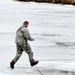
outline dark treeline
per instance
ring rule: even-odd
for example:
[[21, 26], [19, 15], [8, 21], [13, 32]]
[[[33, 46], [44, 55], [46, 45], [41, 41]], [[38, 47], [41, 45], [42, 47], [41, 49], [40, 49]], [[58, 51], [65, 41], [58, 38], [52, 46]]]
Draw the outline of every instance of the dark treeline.
[[18, 1], [22, 1], [27, 2], [31, 1], [35, 2], [39, 2], [52, 3], [57, 3], [66, 4], [70, 4], [75, 5], [75, 0], [16, 0]]

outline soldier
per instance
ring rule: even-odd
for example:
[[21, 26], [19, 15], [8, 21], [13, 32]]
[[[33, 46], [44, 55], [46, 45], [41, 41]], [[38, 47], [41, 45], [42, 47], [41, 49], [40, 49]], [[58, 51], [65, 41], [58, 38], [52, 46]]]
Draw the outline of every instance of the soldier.
[[15, 64], [18, 60], [22, 54], [24, 50], [27, 54], [28, 54], [31, 67], [32, 66], [33, 66], [39, 63], [37, 62], [39, 61], [35, 61], [33, 58], [33, 51], [32, 53], [31, 48], [27, 41], [30, 40], [30, 41], [34, 41], [35, 40], [31, 37], [29, 32], [27, 28], [29, 23], [28, 21], [25, 21], [21, 27], [17, 30], [16, 35], [16, 42], [15, 40], [17, 49], [15, 58], [10, 62], [10, 68], [13, 69], [14, 69], [14, 66]]

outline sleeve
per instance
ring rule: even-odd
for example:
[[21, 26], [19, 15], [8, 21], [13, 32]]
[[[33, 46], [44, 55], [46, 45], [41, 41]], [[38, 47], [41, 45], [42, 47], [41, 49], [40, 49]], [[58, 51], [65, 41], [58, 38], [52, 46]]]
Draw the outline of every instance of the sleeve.
[[26, 28], [23, 29], [23, 34], [26, 39], [32, 41], [33, 39], [30, 35], [29, 30]]

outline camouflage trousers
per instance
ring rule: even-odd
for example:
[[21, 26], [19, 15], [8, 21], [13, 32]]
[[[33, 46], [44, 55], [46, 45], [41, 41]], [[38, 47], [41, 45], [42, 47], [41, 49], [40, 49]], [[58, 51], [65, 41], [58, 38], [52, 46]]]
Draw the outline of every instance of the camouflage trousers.
[[29, 57], [30, 64], [34, 62], [33, 55], [33, 51], [32, 53], [31, 48], [29, 44], [27, 43], [25, 44], [20, 44], [22, 45], [16, 44], [17, 49], [15, 58], [11, 61], [14, 61], [16, 63], [21, 56], [24, 50], [28, 55]]

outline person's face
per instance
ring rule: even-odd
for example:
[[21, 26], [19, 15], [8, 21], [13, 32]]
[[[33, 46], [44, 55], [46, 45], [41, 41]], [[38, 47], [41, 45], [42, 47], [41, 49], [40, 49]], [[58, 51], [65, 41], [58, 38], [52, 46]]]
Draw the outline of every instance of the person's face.
[[28, 27], [28, 23], [27, 24], [26, 22], [25, 27]]

